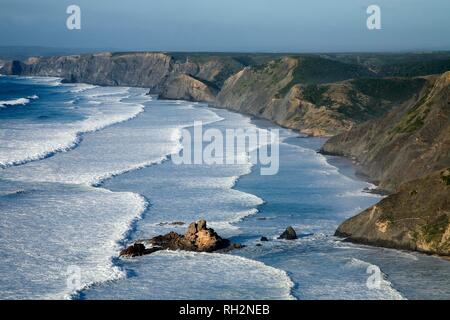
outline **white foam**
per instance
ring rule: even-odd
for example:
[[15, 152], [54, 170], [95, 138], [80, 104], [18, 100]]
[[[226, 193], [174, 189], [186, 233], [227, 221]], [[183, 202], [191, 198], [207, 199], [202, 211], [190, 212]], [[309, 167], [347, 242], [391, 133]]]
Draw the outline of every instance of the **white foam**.
[[[372, 299], [377, 299], [398, 300], [405, 300], [401, 293], [394, 289], [386, 274], [381, 271], [380, 288], [375, 288], [369, 289], [373, 295]], [[351, 258], [347, 263], [347, 267], [360, 269], [363, 271], [367, 271], [367, 268], [372, 267], [380, 268], [378, 266], [362, 260], [354, 258]]]
[[62, 85], [61, 80], [62, 82], [62, 78], [56, 77], [33, 76], [22, 76], [19, 78], [24, 78], [28, 80], [29, 82], [33, 82], [37, 84], [44, 84], [50, 86], [60, 86]]
[[17, 194], [11, 194], [1, 197], [2, 214], [0, 220], [0, 232], [2, 236], [0, 247], [3, 262], [0, 267], [2, 299], [60, 299], [69, 297], [78, 288], [68, 286], [70, 266], [74, 266], [80, 270], [80, 286], [84, 287], [96, 282], [117, 279], [124, 276], [123, 272], [113, 264], [111, 257], [115, 256], [120, 248], [117, 241], [126, 235], [133, 220], [138, 219], [146, 206], [145, 200], [136, 194], [125, 192], [111, 192], [105, 189], [55, 184], [34, 185], [25, 184], [14, 186], [25, 190]]
[[138, 275], [129, 278], [92, 287], [83, 293], [82, 297], [89, 299], [194, 299], [222, 299], [226, 300], [235, 299], [280, 299], [285, 300], [294, 299], [290, 292], [294, 284], [285, 272], [256, 261], [232, 255], [203, 253], [160, 251], [148, 256], [125, 261], [124, 269], [131, 268]]
[[70, 90], [70, 92], [75, 93], [80, 93], [87, 90], [96, 88], [98, 86], [87, 84], [74, 84], [75, 89]]
[[25, 98], [21, 98], [9, 100], [0, 100], [0, 108], [5, 108], [11, 106], [16, 106], [21, 105], [23, 106], [29, 104], [31, 100], [35, 100], [40, 98], [36, 95], [32, 95]]
[[7, 100], [0, 101], [0, 108], [4, 108], [10, 106], [16, 106], [21, 105], [23, 106], [29, 103], [30, 101], [30, 99], [26, 98], [17, 98], [19, 99]]
[[[84, 109], [85, 120], [62, 124], [54, 123], [38, 123], [34, 122], [26, 123], [17, 123], [0, 130], [0, 143], [3, 147], [0, 151], [0, 167], [6, 167], [26, 163], [35, 160], [42, 159], [51, 154], [57, 152], [67, 151], [75, 147], [79, 142], [80, 134], [100, 130], [111, 125], [132, 119], [144, 110], [144, 106], [139, 103], [131, 103], [119, 102], [130, 95], [120, 96], [115, 88], [102, 88], [101, 100], [96, 106]], [[141, 90], [137, 95], [143, 95], [145, 90]], [[146, 99], [151, 100], [148, 96]], [[122, 88], [120, 92], [124, 92]]]
[[363, 190], [361, 190], [357, 189], [359, 190], [348, 191], [341, 193], [337, 194], [338, 197], [366, 197], [379, 198], [383, 198], [378, 194], [377, 194]]
[[[151, 110], [132, 121], [113, 126], [84, 137], [83, 143], [68, 153], [60, 153], [50, 158], [4, 169], [1, 173], [2, 178], [34, 184], [50, 183], [91, 184], [98, 183], [112, 176], [163, 161], [168, 155], [179, 151], [181, 147], [179, 139], [181, 128], [192, 125], [193, 121], [201, 119], [206, 123], [223, 120], [207, 109], [183, 109], [183, 105], [171, 108], [162, 103], [156, 101], [148, 106]], [[255, 212], [254, 205], [260, 203], [260, 199], [251, 195], [228, 189], [233, 186], [236, 180], [235, 172], [247, 172], [248, 164], [235, 169], [231, 178], [227, 176], [221, 180], [211, 179], [206, 183], [216, 195], [222, 194], [223, 199], [217, 198], [218, 202], [223, 201], [225, 205], [235, 201], [242, 204], [242, 210], [234, 210], [225, 214], [234, 213], [227, 216], [222, 212], [216, 212], [220, 219], [214, 219], [217, 223], [233, 221]], [[110, 261], [111, 257], [117, 255], [118, 248], [115, 242], [123, 237], [124, 226], [119, 223], [121, 237], [118, 232], [112, 232], [109, 248], [102, 257], [98, 257], [102, 262], [97, 261], [99, 267], [88, 274], [89, 275], [82, 285], [88, 285], [110, 279], [116, 279], [122, 275]], [[73, 213], [73, 203], [64, 196], [55, 202], [44, 192], [37, 203], [24, 210], [22, 200], [16, 211], [33, 212], [63, 210], [68, 214], [75, 216], [79, 213]], [[116, 194], [128, 195], [120, 201], [134, 208], [122, 217], [129, 227], [130, 222], [142, 213], [142, 206], [137, 205], [139, 196], [135, 193], [120, 192]], [[109, 215], [111, 223], [115, 222], [115, 216], [121, 214], [124, 209], [112, 200], [104, 211], [105, 215]], [[78, 194], [80, 205], [88, 213], [91, 207], [83, 194]], [[45, 221], [58, 232], [65, 234], [58, 224]], [[87, 247], [73, 247], [71, 251], [81, 254]], [[84, 227], [83, 222], [67, 221], [68, 225]], [[39, 204], [44, 205], [48, 204], [46, 210], [30, 208]], [[63, 290], [56, 293], [52, 293], [50, 297], [60, 297], [62, 293], [68, 294]], [[36, 297], [41, 297], [43, 291], [33, 289]], [[217, 183], [224, 183], [223, 188], [219, 189], [212, 187]], [[130, 102], [121, 104], [124, 108], [136, 103]], [[94, 214], [93, 219], [100, 222], [103, 217], [98, 217]], [[96, 110], [92, 110], [91, 119], [95, 119]], [[98, 243], [94, 232], [92, 243]], [[104, 203], [98, 203], [98, 210], [102, 209]], [[55, 279], [47, 279], [51, 287]], [[50, 277], [42, 271], [41, 278]], [[88, 189], [95, 194], [98, 189]], [[231, 196], [225, 195], [223, 191], [230, 192]], [[63, 279], [63, 275], [59, 274], [54, 276]], [[104, 191], [107, 195], [118, 195]], [[107, 230], [111, 226], [102, 226]], [[97, 124], [102, 122], [92, 120]], [[29, 294], [21, 292], [15, 294]], [[49, 268], [53, 273], [55, 269]], [[195, 180], [189, 179], [194, 184]], [[160, 121], [164, 117], [165, 121]]]

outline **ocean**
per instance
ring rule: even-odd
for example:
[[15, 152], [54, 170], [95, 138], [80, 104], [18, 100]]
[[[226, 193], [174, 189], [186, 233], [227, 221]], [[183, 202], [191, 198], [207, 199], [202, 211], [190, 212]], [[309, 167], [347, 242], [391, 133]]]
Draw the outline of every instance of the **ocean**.
[[[351, 163], [338, 157], [326, 157], [316, 152], [326, 140], [304, 137], [293, 131], [222, 109], [211, 108], [204, 104], [182, 101], [164, 101], [148, 95], [146, 88], [102, 87], [83, 84], [62, 84], [58, 78], [0, 76], [0, 253], [2, 257], [0, 268], [0, 298], [5, 299], [419, 299], [450, 299], [449, 261], [417, 253], [345, 243], [332, 235], [340, 222], [379, 201], [381, 196], [366, 191], [374, 186], [357, 178]], [[236, 150], [246, 161], [240, 164], [174, 164], [172, 157], [183, 151], [182, 129], [193, 133], [195, 121], [201, 121], [205, 127], [225, 132], [230, 129], [259, 130], [279, 129], [280, 135], [279, 149], [280, 159], [277, 175], [261, 175], [260, 165], [251, 163], [257, 151]], [[147, 256], [129, 259], [118, 258], [120, 249], [138, 239], [145, 239], [174, 230], [183, 234], [189, 223], [202, 218], [220, 234], [246, 246], [228, 254], [161, 251]], [[295, 241], [277, 240], [278, 235], [290, 224], [300, 237]], [[371, 270], [380, 270], [380, 280], [376, 288], [370, 287]], [[269, 242], [260, 242], [261, 235], [269, 238]]]

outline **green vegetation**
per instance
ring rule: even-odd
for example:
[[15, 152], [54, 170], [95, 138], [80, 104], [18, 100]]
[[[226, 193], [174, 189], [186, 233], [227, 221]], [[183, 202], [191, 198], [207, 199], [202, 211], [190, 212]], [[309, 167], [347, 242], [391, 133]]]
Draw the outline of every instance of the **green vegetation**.
[[370, 98], [367, 102], [358, 97], [358, 91], [351, 89], [347, 94], [351, 104], [346, 105], [342, 105], [337, 108], [338, 112], [354, 120], [361, 122], [371, 119], [379, 117], [386, 113], [391, 108], [386, 103], [382, 103], [380, 99], [369, 97]]
[[393, 133], [412, 133], [423, 127], [425, 119], [428, 113], [428, 109], [425, 105], [418, 108], [414, 108], [407, 113], [406, 118], [402, 121], [393, 129]]
[[393, 129], [391, 133], [395, 134], [402, 133], [411, 133], [416, 131], [424, 125], [424, 121], [429, 111], [429, 105], [428, 101], [430, 94], [432, 90], [432, 86], [430, 84], [425, 90], [420, 100], [411, 108], [407, 112], [403, 120]]
[[383, 77], [390, 76], [403, 76], [407, 77], [428, 75], [433, 74], [440, 74], [446, 71], [450, 70], [450, 52], [440, 51], [442, 52], [412, 53], [349, 53], [327, 54], [328, 58], [348, 63], [361, 65], [377, 71], [377, 76]]
[[391, 224], [392, 224], [396, 221], [395, 220], [394, 216], [390, 213], [383, 212], [379, 218], [378, 221], [383, 222], [387, 222]]
[[325, 86], [312, 85], [308, 85], [303, 88], [303, 98], [307, 101], [311, 102], [317, 106], [330, 106], [332, 105], [332, 101], [329, 97], [325, 97], [324, 94], [327, 90], [327, 87]]
[[290, 83], [280, 90], [280, 94], [283, 95], [287, 94], [292, 87], [297, 84], [319, 84], [335, 82], [355, 78], [359, 78], [364, 76], [368, 77], [371, 73], [366, 69], [357, 65], [353, 65], [337, 61], [314, 56], [305, 56], [301, 57], [297, 57], [298, 61], [298, 65], [294, 70], [292, 74], [292, 79]]
[[440, 216], [432, 223], [425, 224], [421, 229], [422, 232], [421, 232], [426, 242], [431, 243], [439, 243], [449, 224], [449, 217], [445, 214], [444, 214]]
[[394, 102], [406, 100], [419, 92], [425, 83], [425, 80], [420, 78], [414, 79], [392, 79], [370, 78], [364, 78], [362, 79], [356, 79], [351, 82], [355, 88], [355, 89], [368, 96], [378, 99], [388, 100]]
[[441, 180], [448, 186], [450, 186], [450, 169], [446, 169], [448, 170], [442, 172], [441, 175]]
[[386, 65], [381, 68], [380, 73], [384, 76], [394, 76], [407, 77], [422, 76], [434, 74], [440, 74], [450, 70], [450, 59], [446, 58], [447, 59], [438, 59], [426, 61], [413, 61], [404, 63], [392, 64]]
[[[348, 92], [348, 97], [351, 103], [350, 105], [342, 105], [336, 110], [346, 116], [358, 121], [364, 121], [381, 116], [391, 109], [392, 103], [399, 103], [405, 101], [410, 98], [419, 93], [425, 82], [423, 79], [389, 79], [367, 78], [361, 78], [350, 81], [354, 89]], [[409, 123], [406, 130], [415, 130], [424, 124], [418, 121], [413, 123]], [[358, 99], [358, 94], [369, 97], [369, 101]]]

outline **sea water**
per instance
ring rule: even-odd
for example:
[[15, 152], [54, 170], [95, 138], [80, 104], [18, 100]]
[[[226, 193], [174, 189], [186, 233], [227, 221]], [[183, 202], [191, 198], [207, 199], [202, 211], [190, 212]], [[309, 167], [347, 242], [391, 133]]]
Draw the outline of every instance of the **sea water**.
[[[181, 129], [193, 130], [194, 121], [202, 121], [206, 128], [267, 130], [275, 126], [262, 121], [253, 121], [245, 116], [195, 103], [180, 101], [162, 101], [147, 95], [145, 88], [101, 87], [79, 84], [61, 84], [57, 78], [38, 78], [0, 77], [0, 249], [3, 259], [0, 269], [0, 293], [2, 298], [144, 299], [360, 299], [448, 298], [450, 294], [449, 263], [441, 259], [414, 253], [350, 244], [332, 236], [340, 222], [380, 200], [379, 196], [363, 191], [374, 186], [355, 178], [352, 165], [343, 160], [318, 154], [323, 139], [301, 137], [294, 132], [280, 128], [280, 171], [274, 176], [261, 176], [258, 165], [252, 166], [250, 160], [254, 153], [238, 155], [250, 158], [246, 163], [233, 165], [174, 165], [170, 156], [182, 152]], [[189, 222], [204, 218], [220, 234], [247, 246], [230, 254], [193, 253], [161, 251], [148, 256], [130, 259], [118, 258], [118, 251], [127, 244], [173, 230], [183, 233]], [[369, 289], [367, 283], [369, 266], [381, 268], [382, 280], [378, 289]], [[289, 225], [293, 225], [300, 237], [294, 241], [277, 240], [278, 235]], [[270, 242], [259, 242], [261, 236], [269, 237]]]

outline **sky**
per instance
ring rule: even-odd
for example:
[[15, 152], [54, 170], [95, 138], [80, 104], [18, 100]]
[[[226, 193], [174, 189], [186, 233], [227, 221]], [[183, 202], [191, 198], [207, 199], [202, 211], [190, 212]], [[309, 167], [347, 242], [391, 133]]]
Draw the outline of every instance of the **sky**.
[[[228, 52], [290, 52], [415, 51], [450, 50], [450, 0], [160, 0], [0, 0], [0, 46], [36, 46], [133, 51], [143, 50], [154, 51], [205, 51]], [[67, 30], [67, 6], [75, 4], [81, 8], [81, 30]], [[381, 10], [381, 30], [369, 30], [366, 25], [368, 5], [378, 5]]]

